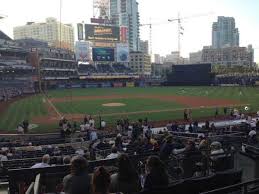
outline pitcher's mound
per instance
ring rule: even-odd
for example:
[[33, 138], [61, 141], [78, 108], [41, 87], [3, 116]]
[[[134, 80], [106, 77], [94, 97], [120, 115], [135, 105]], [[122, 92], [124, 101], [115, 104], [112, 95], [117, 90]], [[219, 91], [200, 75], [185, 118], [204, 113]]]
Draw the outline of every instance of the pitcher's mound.
[[125, 104], [123, 103], [109, 103], [105, 104], [102, 104], [102, 106], [109, 107], [118, 107], [125, 106]]

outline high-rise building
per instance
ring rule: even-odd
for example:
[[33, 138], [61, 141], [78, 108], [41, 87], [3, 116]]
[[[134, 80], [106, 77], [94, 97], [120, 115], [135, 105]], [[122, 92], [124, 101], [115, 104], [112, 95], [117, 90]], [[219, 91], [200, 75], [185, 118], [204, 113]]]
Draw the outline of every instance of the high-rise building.
[[179, 62], [180, 56], [180, 52], [176, 51], [172, 52], [171, 53], [171, 54], [166, 55], [165, 62], [170, 62], [171, 63], [178, 64]]
[[254, 50], [250, 44], [247, 48], [245, 47], [235, 47], [217, 48], [213, 48], [207, 47], [203, 48], [202, 53], [202, 62], [205, 63], [210, 63], [214, 65], [219, 65], [217, 64], [224, 65], [229, 65], [248, 66], [253, 66], [254, 64]]
[[235, 24], [235, 20], [233, 17], [229, 17], [219, 16], [218, 19], [218, 21], [213, 23], [212, 28], [212, 47], [215, 48], [234, 47], [238, 47], [239, 45], [239, 31]]
[[111, 18], [117, 26], [123, 26], [127, 27], [127, 38], [130, 50], [133, 51], [140, 51], [139, 46], [140, 42], [139, 37], [139, 21], [138, 2], [135, 0], [110, 0], [110, 16]]
[[140, 40], [140, 51], [144, 53], [145, 54], [149, 54], [149, 42], [147, 40], [145, 41]]
[[199, 52], [195, 52], [189, 53], [189, 62], [194, 64], [197, 63], [201, 63], [202, 61], [202, 51], [197, 51]]
[[72, 50], [74, 50], [74, 30], [71, 24], [63, 24], [59, 22], [54, 18], [47, 18], [45, 23], [39, 23], [29, 22], [25, 25], [23, 26], [19, 26], [14, 28], [14, 38], [15, 40], [22, 39], [26, 39], [30, 38], [34, 39], [48, 42], [49, 46], [58, 48], [62, 48]]
[[161, 64], [161, 58], [159, 54], [154, 54], [154, 63], [157, 64]]

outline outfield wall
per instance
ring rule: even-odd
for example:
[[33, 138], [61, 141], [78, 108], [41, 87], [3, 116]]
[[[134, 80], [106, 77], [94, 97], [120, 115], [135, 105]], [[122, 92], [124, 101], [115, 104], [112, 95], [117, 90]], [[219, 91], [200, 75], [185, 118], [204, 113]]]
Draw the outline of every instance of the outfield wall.
[[[162, 86], [162, 83], [151, 82], [146, 82], [143, 80], [104, 80], [78, 81], [74, 80], [76, 81], [61, 82], [57, 82], [53, 81], [47, 83], [45, 82], [42, 86], [42, 90], [57, 89], [76, 88], [117, 88], [126, 87], [130, 88], [135, 87], [139, 87], [158, 86]], [[35, 87], [38, 87], [37, 83], [36, 85], [35, 83]]]
[[208, 86], [212, 84], [214, 79], [214, 75], [211, 72], [211, 64], [190, 64], [186, 65], [172, 65], [172, 72], [167, 75], [167, 85], [174, 86]]

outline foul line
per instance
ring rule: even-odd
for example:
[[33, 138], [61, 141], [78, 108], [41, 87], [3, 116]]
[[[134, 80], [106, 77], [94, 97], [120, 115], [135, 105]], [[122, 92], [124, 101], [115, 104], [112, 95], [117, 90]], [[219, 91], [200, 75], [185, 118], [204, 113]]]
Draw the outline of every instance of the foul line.
[[62, 115], [50, 100], [44, 92], [44, 94], [45, 98], [50, 106], [52, 107], [50, 108], [54, 108], [53, 109], [57, 115], [61, 118], [62, 118]]
[[[130, 112], [114, 113], [105, 114], [101, 114], [101, 116], [109, 116], [126, 115], [132, 115], [148, 113], [154, 113], [169, 112], [182, 111], [186, 109], [196, 110], [199, 109], [203, 109], [218, 108], [231, 107], [235, 107], [248, 106], [251, 104], [229, 104], [231, 105], [223, 106], [224, 105], [220, 106], [203, 106], [195, 107], [187, 108], [189, 107], [183, 108], [168, 109], [158, 110], [142, 111]], [[93, 115], [95, 117], [100, 115]]]

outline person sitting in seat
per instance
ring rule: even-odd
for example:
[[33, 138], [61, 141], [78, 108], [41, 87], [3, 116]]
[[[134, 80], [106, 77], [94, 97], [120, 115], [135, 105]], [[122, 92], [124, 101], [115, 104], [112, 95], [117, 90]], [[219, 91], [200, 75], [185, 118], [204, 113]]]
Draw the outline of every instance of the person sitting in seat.
[[120, 151], [122, 148], [122, 135], [119, 133], [116, 138], [115, 141], [115, 145]]
[[198, 136], [200, 140], [200, 142], [198, 146], [198, 149], [201, 151], [206, 151], [208, 148], [208, 140], [206, 139], [204, 134], [199, 134]]
[[[98, 167], [95, 171], [93, 175], [92, 184], [93, 194], [112, 194], [109, 192], [111, 181], [111, 180], [109, 172], [103, 167]], [[118, 192], [115, 194], [119, 194]]]
[[111, 184], [110, 191], [113, 192], [118, 192], [120, 191], [124, 193], [125, 194], [129, 194], [136, 193], [140, 191], [141, 187], [140, 181], [136, 170], [135, 170], [128, 157], [126, 154], [120, 154], [118, 158], [118, 173], [111, 175]]
[[168, 174], [164, 165], [162, 161], [156, 156], [151, 156], [147, 159], [146, 166], [146, 176], [144, 184], [144, 189], [149, 190], [151, 190], [155, 188], [164, 187], [168, 186], [169, 182], [169, 179]]
[[70, 156], [67, 156], [63, 157], [63, 164], [66, 165], [70, 164], [71, 160], [71, 157]]
[[60, 156], [61, 155], [61, 151], [58, 146], [56, 146], [53, 151], [53, 155], [56, 156]]
[[257, 134], [255, 130], [251, 130], [248, 135], [248, 140], [247, 140], [249, 145], [256, 145], [258, 142], [257, 138]]
[[224, 150], [222, 148], [222, 144], [220, 142], [214, 141], [216, 142], [212, 142], [210, 146], [211, 148], [211, 159], [215, 161], [216, 160], [219, 158], [225, 157]]
[[113, 159], [117, 158], [119, 154], [118, 151], [117, 147], [113, 146], [111, 151], [112, 153], [107, 156], [106, 159]]
[[100, 150], [104, 150], [112, 148], [111, 147], [111, 145], [107, 142], [105, 138], [103, 138], [99, 141], [101, 142], [97, 144], [96, 148]]
[[193, 176], [195, 172], [196, 164], [196, 163], [201, 161], [202, 156], [201, 152], [197, 149], [194, 142], [190, 140], [188, 140], [184, 149], [174, 150], [174, 153], [178, 154], [180, 153], [184, 155], [183, 160], [181, 165], [184, 171], [183, 177], [185, 178], [189, 178]]
[[31, 168], [43, 168], [51, 166], [49, 165], [50, 161], [50, 156], [47, 154], [45, 154], [42, 158], [42, 162], [40, 163], [38, 163], [32, 166]]
[[98, 137], [97, 133], [95, 129], [94, 129], [90, 131], [90, 141], [95, 141], [99, 138]]
[[2, 151], [1, 149], [0, 154], [0, 159], [1, 163], [3, 161], [8, 161], [7, 152], [6, 151]]
[[88, 167], [88, 163], [86, 159], [84, 157], [80, 156], [76, 156], [72, 158], [71, 165], [71, 170], [70, 174], [64, 177], [63, 182], [64, 190], [65, 194], [89, 194], [91, 191], [91, 183], [90, 185], [91, 180], [90, 176], [89, 176], [87, 171]]
[[164, 161], [168, 160], [172, 152], [175, 148], [173, 144], [173, 137], [171, 136], [167, 136], [169, 137], [166, 137], [165, 141], [162, 146], [160, 150], [160, 159]]

